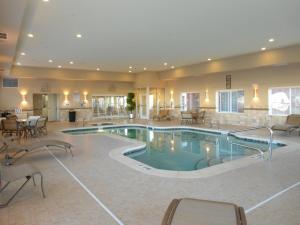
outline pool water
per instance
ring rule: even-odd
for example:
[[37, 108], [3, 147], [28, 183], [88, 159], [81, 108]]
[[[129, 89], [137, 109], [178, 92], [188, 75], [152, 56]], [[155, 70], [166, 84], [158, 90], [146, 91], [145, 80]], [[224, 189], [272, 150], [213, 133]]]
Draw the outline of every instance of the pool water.
[[[188, 129], [175, 128], [177, 129], [151, 129], [143, 127], [114, 127], [110, 128], [102, 128], [104, 132], [121, 136], [146, 142], [146, 148], [144, 149], [132, 151], [125, 154], [126, 156], [150, 166], [158, 169], [178, 171], [188, 171], [197, 170], [240, 158], [261, 153], [259, 151], [246, 147], [238, 145], [230, 145], [231, 142], [254, 147], [263, 151], [263, 152], [268, 150], [268, 143], [264, 142], [238, 138], [233, 136], [227, 136], [226, 134], [214, 133]], [[85, 129], [65, 133], [78, 134], [98, 133], [99, 129]], [[273, 144], [273, 149], [280, 147], [282, 144]]]

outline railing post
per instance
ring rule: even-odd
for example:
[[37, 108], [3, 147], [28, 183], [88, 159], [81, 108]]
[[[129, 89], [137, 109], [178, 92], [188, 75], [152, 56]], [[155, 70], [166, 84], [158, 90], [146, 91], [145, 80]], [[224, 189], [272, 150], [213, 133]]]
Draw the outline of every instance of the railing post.
[[269, 146], [269, 160], [273, 159], [272, 158], [272, 153], [273, 149], [272, 145], [273, 139], [273, 130], [271, 128], [267, 127], [267, 129], [268, 129], [270, 133]]

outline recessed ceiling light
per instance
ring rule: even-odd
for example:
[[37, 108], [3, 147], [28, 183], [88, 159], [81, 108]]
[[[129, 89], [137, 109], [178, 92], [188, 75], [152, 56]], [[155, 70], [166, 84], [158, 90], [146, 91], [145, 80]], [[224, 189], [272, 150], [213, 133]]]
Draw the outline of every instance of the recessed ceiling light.
[[96, 68], [97, 71], [101, 70], [99, 69], [101, 68]]
[[17, 62], [17, 65], [20, 66], [22, 64], [19, 62]]
[[27, 36], [31, 38], [35, 37], [34, 36], [32, 33], [28, 33]]
[[147, 69], [145, 66], [144, 68], [143, 68], [145, 72]]
[[213, 59], [209, 58], [206, 60], [210, 61]]
[[25, 56], [27, 54], [25, 52], [21, 52], [20, 55]]
[[132, 69], [132, 66], [129, 66], [129, 69]]
[[48, 62], [51, 63], [54, 61], [51, 59], [49, 59]]
[[171, 69], [174, 69], [175, 67], [176, 66], [171, 66]]
[[261, 51], [265, 51], [266, 49], [266, 47], [262, 47], [261, 50]]
[[49, 0], [43, 0], [43, 2], [49, 2]]
[[167, 66], [169, 64], [166, 62], [162, 65]]
[[275, 38], [271, 38], [267, 41], [272, 42], [276, 41], [273, 39]]
[[129, 69], [129, 73], [132, 73], [131, 69], [130, 71]]
[[77, 39], [78, 38], [82, 38], [82, 35], [80, 34], [76, 34]]
[[62, 66], [60, 65], [58, 65], [58, 68], [62, 68]]
[[74, 62], [72, 61], [70, 61], [69, 64], [74, 64]]

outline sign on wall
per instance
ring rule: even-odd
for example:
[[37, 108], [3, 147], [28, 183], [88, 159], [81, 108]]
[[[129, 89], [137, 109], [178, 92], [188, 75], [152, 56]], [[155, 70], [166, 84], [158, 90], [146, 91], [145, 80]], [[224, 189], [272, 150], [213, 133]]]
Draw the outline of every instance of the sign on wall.
[[226, 75], [226, 89], [231, 89], [231, 75]]

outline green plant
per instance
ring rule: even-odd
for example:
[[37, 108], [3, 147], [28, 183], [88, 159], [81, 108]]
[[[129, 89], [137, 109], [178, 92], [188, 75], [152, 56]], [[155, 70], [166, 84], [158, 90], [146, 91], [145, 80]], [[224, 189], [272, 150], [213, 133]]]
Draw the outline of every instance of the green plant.
[[134, 111], [136, 107], [136, 103], [134, 97], [135, 99], [135, 93], [128, 93], [127, 98], [127, 110], [132, 113], [132, 111]]

